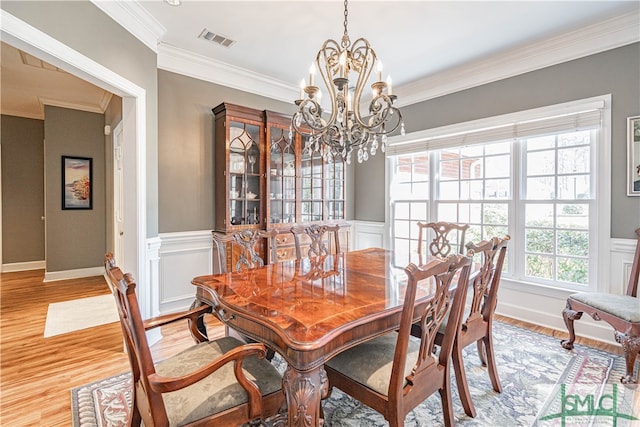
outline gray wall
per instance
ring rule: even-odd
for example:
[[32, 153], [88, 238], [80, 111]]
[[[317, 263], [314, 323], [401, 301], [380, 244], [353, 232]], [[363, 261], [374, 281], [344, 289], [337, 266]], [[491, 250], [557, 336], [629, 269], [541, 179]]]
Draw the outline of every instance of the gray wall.
[[[51, 272], [95, 267], [102, 265], [106, 246], [106, 203], [105, 184], [104, 115], [100, 114], [56, 107], [45, 106], [45, 204], [46, 226], [46, 271]], [[93, 208], [89, 210], [62, 210], [62, 168], [61, 159], [62, 155], [92, 158], [93, 176]]]
[[97, 62], [137, 85], [146, 91], [146, 159], [147, 233], [148, 237], [156, 236], [158, 231], [158, 190], [157, 186], [158, 164], [157, 139], [158, 132], [157, 111], [158, 102], [157, 95], [157, 57], [155, 53], [89, 1], [13, 1], [3, 0], [0, 4], [1, 8], [75, 50]]
[[44, 223], [41, 218], [45, 214], [44, 203], [44, 122], [40, 120], [1, 115], [0, 120], [2, 155], [2, 262], [6, 264], [34, 261], [43, 261], [45, 257], [45, 238]]
[[[407, 132], [411, 132], [565, 102], [607, 94], [612, 94], [612, 115], [611, 238], [635, 238], [633, 231], [640, 226], [640, 198], [626, 196], [626, 117], [640, 115], [640, 42], [630, 45], [597, 54], [437, 98], [402, 108]], [[385, 186], [384, 165], [381, 161], [376, 167], [375, 173], [360, 165], [356, 170], [356, 182], [357, 192], [360, 196], [356, 198], [355, 215], [356, 219], [384, 221], [384, 201], [377, 197], [364, 197], [380, 191]]]
[[[214, 118], [211, 109], [223, 102], [227, 102], [260, 110], [268, 110], [290, 114], [295, 111], [295, 105], [241, 91], [166, 71], [158, 70], [159, 126], [158, 148], [159, 168], [158, 184], [159, 192], [159, 232], [170, 232], [212, 229], [214, 224], [213, 139]], [[348, 199], [347, 206], [354, 206]]]

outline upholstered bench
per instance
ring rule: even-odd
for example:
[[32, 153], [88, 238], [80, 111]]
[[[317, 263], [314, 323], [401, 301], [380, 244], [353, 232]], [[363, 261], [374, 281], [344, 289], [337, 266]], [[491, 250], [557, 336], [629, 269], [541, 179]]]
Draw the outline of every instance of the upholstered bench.
[[581, 318], [583, 312], [589, 314], [593, 319], [598, 321], [602, 320], [610, 324], [614, 329], [614, 335], [616, 342], [620, 343], [624, 351], [626, 364], [626, 375], [620, 380], [626, 384], [636, 384], [638, 379], [634, 379], [634, 368], [636, 358], [640, 352], [640, 299], [637, 294], [640, 271], [640, 228], [635, 230], [638, 240], [636, 248], [626, 295], [618, 295], [595, 292], [581, 292], [570, 295], [567, 300], [566, 307], [563, 311], [563, 318], [569, 332], [569, 339], [562, 340], [561, 344], [566, 349], [572, 350], [575, 339], [574, 320]]

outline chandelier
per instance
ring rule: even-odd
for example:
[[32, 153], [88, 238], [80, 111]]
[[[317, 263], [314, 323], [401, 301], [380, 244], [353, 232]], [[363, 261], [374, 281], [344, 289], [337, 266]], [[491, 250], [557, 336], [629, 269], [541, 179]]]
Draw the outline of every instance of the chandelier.
[[[352, 152], [356, 150], [358, 163], [368, 160], [369, 155], [375, 155], [379, 147], [384, 153], [388, 135], [400, 128], [404, 136], [404, 124], [400, 110], [392, 105], [397, 97], [392, 94], [392, 86], [390, 76], [386, 81], [382, 81], [382, 65], [368, 41], [361, 37], [352, 44], [347, 31], [348, 19], [347, 0], [344, 0], [344, 33], [340, 44], [332, 39], [326, 40], [311, 66], [308, 85], [302, 80], [300, 87], [300, 98], [294, 102], [299, 108], [292, 118], [292, 125], [296, 132], [306, 137], [304, 151], [310, 154], [315, 151], [320, 152], [325, 161], [330, 162], [337, 158], [351, 163]], [[320, 100], [322, 94], [319, 87], [314, 85], [316, 68], [322, 78], [330, 100], [330, 113], [325, 117]], [[377, 67], [377, 78], [371, 85], [371, 95], [364, 95], [365, 88], [369, 83], [374, 66]], [[361, 113], [361, 105], [367, 102], [363, 97], [371, 99], [365, 118]], [[355, 81], [355, 87], [349, 84]]]

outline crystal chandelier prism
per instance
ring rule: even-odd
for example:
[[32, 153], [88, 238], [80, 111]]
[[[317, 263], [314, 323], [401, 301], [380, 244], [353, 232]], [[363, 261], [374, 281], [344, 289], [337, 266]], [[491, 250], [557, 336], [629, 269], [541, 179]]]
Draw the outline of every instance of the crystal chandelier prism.
[[[382, 65], [368, 41], [361, 37], [352, 44], [348, 34], [348, 1], [344, 0], [344, 32], [341, 43], [331, 39], [325, 41], [310, 69], [308, 86], [303, 79], [300, 86], [300, 98], [294, 102], [299, 108], [292, 118], [292, 125], [295, 131], [306, 137], [304, 150], [310, 154], [315, 151], [321, 153], [325, 161], [330, 162], [334, 159], [341, 159], [350, 164], [353, 151], [359, 163], [368, 160], [370, 155], [375, 155], [378, 149], [385, 150], [388, 135], [396, 131], [399, 127], [404, 135], [404, 123], [399, 109], [393, 106], [397, 97], [393, 95], [390, 76], [386, 81], [382, 81]], [[330, 104], [330, 112], [325, 114], [320, 102], [321, 92], [319, 87], [314, 85], [314, 78], [317, 69], [326, 88]], [[370, 84], [371, 93], [365, 95], [365, 88], [369, 83], [374, 66], [377, 67], [376, 79]], [[367, 115], [361, 115], [361, 104], [368, 102], [362, 97], [370, 99]]]

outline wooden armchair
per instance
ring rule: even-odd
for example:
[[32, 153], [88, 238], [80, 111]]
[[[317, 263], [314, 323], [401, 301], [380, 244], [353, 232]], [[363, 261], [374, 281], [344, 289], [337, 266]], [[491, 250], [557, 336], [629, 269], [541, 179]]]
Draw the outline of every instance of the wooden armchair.
[[[412, 263], [405, 269], [408, 281], [399, 331], [389, 333], [349, 349], [339, 354], [325, 364], [330, 387], [336, 387], [379, 412], [387, 419], [391, 427], [403, 426], [406, 414], [438, 390], [442, 401], [445, 427], [454, 425], [450, 386], [451, 378], [450, 372], [452, 348], [459, 327], [467, 291], [471, 258], [460, 255], [452, 255], [445, 259], [436, 259], [421, 268]], [[429, 278], [434, 291], [433, 297], [421, 312], [414, 312], [417, 283]], [[451, 320], [448, 325], [439, 355], [433, 355], [435, 337], [441, 322], [449, 311]], [[423, 334], [418, 338], [410, 335], [411, 325], [418, 318]], [[457, 276], [457, 286], [453, 291], [450, 286]]]
[[[333, 253], [341, 253], [340, 244], [339, 225], [327, 225], [311, 224], [313, 225], [298, 227], [294, 227], [290, 230], [294, 234], [296, 253], [296, 258], [299, 259], [306, 257], [329, 255], [333, 248]], [[330, 240], [329, 242], [330, 246], [329, 248], [325, 242], [325, 235], [328, 233]], [[306, 252], [302, 248], [307, 244], [310, 246]], [[304, 235], [311, 242], [303, 241]]]
[[621, 382], [627, 384], [637, 384], [637, 379], [634, 379], [634, 369], [636, 358], [640, 352], [640, 298], [638, 298], [638, 286], [640, 275], [640, 228], [634, 230], [638, 238], [628, 285], [625, 295], [617, 295], [595, 292], [582, 292], [573, 294], [568, 297], [563, 314], [564, 321], [569, 333], [569, 338], [560, 342], [565, 349], [572, 350], [575, 342], [574, 320], [581, 318], [584, 311], [595, 320], [603, 320], [613, 327], [615, 340], [621, 344], [625, 355], [626, 367], [626, 374], [621, 378]]
[[[418, 252], [420, 263], [423, 259], [423, 250], [428, 249], [432, 256], [446, 256], [451, 253], [454, 246], [458, 249], [452, 253], [458, 253], [462, 254], [464, 250], [466, 232], [470, 224], [459, 224], [447, 222], [434, 222], [426, 223], [418, 222]], [[430, 229], [434, 239], [427, 243], [427, 235]]]
[[184, 312], [170, 314], [142, 321], [135, 291], [136, 285], [131, 275], [122, 273], [115, 263], [111, 254], [106, 254], [105, 268], [109, 284], [116, 301], [133, 380], [133, 392], [131, 418], [129, 425], [140, 426], [142, 420], [146, 427], [157, 426], [236, 425], [247, 423], [255, 424], [278, 412], [284, 400], [281, 377], [272, 365], [264, 359], [267, 349], [261, 344], [244, 345], [234, 338], [226, 337], [213, 341], [208, 341], [201, 335], [201, 342], [155, 365], [146, 338], [146, 331], [180, 320], [189, 319], [193, 334], [197, 336], [196, 319], [207, 313], [208, 307], [201, 307]]
[[[476, 412], [471, 397], [467, 382], [462, 353], [462, 349], [475, 342], [477, 346], [478, 354], [483, 365], [488, 367], [489, 376], [494, 390], [498, 393], [502, 391], [496, 365], [493, 342], [492, 327], [499, 286], [508, 243], [511, 237], [507, 235], [503, 238], [495, 237], [487, 241], [482, 241], [477, 244], [471, 243], [466, 244], [468, 251], [467, 255], [481, 254], [482, 262], [479, 271], [474, 272], [470, 280], [473, 292], [467, 300], [469, 306], [463, 314], [461, 326], [454, 344], [452, 357], [457, 386], [462, 404], [466, 414], [475, 418]], [[445, 338], [447, 319], [441, 325], [436, 338], [436, 344], [441, 346]]]

